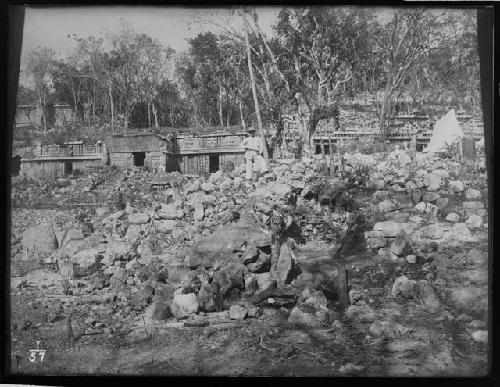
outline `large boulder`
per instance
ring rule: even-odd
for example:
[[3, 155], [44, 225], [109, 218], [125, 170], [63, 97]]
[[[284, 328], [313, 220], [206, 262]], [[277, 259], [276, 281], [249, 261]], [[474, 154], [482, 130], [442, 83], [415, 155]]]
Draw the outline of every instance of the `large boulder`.
[[207, 284], [202, 284], [200, 289], [198, 293], [199, 309], [205, 312], [213, 312], [217, 309], [216, 308], [214, 300], [214, 295], [213, 288], [211, 285]]
[[297, 276], [299, 271], [295, 257], [292, 250], [289, 245], [286, 243], [281, 246], [280, 250], [280, 254], [275, 266], [271, 272], [271, 278], [276, 279], [279, 286], [283, 286], [290, 283]]
[[419, 280], [415, 285], [414, 297], [418, 301], [425, 307], [427, 311], [431, 313], [435, 313], [441, 310], [442, 304], [433, 287], [425, 280]]
[[247, 264], [247, 269], [252, 273], [261, 273], [268, 272], [271, 268], [271, 259], [270, 255], [260, 252], [256, 260]]
[[482, 202], [478, 201], [464, 201], [462, 204], [464, 211], [467, 216], [476, 215], [480, 214], [482, 209], [485, 213], [484, 209], [484, 205]]
[[468, 188], [465, 193], [465, 198], [468, 200], [477, 200], [481, 198], [481, 192], [478, 190], [472, 188]]
[[246, 308], [238, 305], [231, 305], [230, 309], [229, 310], [229, 318], [232, 320], [242, 320], [246, 318], [248, 314]]
[[160, 218], [165, 219], [175, 220], [176, 219], [182, 219], [184, 216], [184, 211], [173, 204], [162, 204], [161, 208], [159, 209], [157, 213]]
[[289, 324], [306, 327], [319, 328], [323, 326], [328, 320], [328, 316], [327, 311], [321, 308], [321, 309], [310, 303], [303, 303], [296, 306], [291, 310], [288, 320]]
[[178, 221], [171, 219], [167, 219], [165, 220], [159, 220], [155, 222], [156, 229], [159, 231], [164, 232], [169, 232], [175, 229], [178, 223]]
[[191, 247], [189, 247], [185, 253], [190, 262], [197, 262], [197, 266], [203, 264], [207, 267], [211, 266], [217, 259], [228, 260], [234, 260], [238, 258], [234, 256], [234, 251], [241, 251], [242, 245], [252, 245], [261, 248], [271, 246], [271, 240], [270, 236], [264, 233], [258, 223], [243, 219], [221, 227], [212, 234], [199, 240]]
[[472, 215], [466, 220], [466, 224], [469, 229], [474, 229], [482, 227], [484, 225], [484, 221], [482, 217], [478, 215]]
[[458, 181], [449, 181], [448, 186], [449, 190], [453, 193], [459, 193], [464, 191], [464, 184], [462, 181], [456, 180]]
[[392, 288], [391, 295], [392, 297], [396, 297], [411, 298], [414, 296], [414, 291], [415, 281], [409, 279], [405, 276], [401, 274], [395, 281]]
[[74, 275], [74, 265], [70, 258], [70, 257], [65, 255], [57, 260], [59, 271], [62, 279], [71, 280], [73, 279]]
[[184, 188], [184, 192], [187, 194], [195, 192], [201, 189], [201, 185], [199, 180], [197, 179], [191, 183], [187, 184]]
[[22, 246], [24, 255], [24, 259], [29, 260], [42, 258], [45, 258], [52, 254], [58, 247], [57, 238], [51, 223], [43, 223], [25, 230], [22, 237]]
[[437, 174], [431, 173], [424, 176], [423, 185], [428, 188], [426, 189], [429, 191], [436, 191], [440, 189], [441, 188], [442, 180], [441, 176]]
[[270, 197], [274, 195], [279, 198], [283, 198], [291, 192], [292, 188], [290, 185], [282, 183], [274, 182], [270, 182], [265, 186], [257, 189], [249, 196], [266, 198]]
[[390, 252], [398, 256], [404, 256], [408, 255], [411, 251], [411, 246], [409, 240], [404, 235], [400, 235], [393, 241], [390, 248]]
[[100, 254], [100, 250], [96, 248], [90, 248], [92, 249], [87, 249], [79, 252], [72, 256], [71, 260], [81, 268], [85, 269], [91, 266], [92, 265], [96, 262], [96, 257]]
[[376, 249], [381, 248], [386, 246], [387, 242], [387, 241], [384, 237], [383, 233], [380, 231], [373, 230], [371, 231], [366, 231], [364, 234], [367, 247], [367, 248], [372, 249]]
[[134, 224], [139, 225], [148, 223], [150, 218], [148, 214], [144, 212], [140, 212], [138, 213], [133, 213], [128, 215], [128, 220], [130, 224]]
[[378, 210], [382, 213], [386, 213], [394, 211], [397, 207], [397, 203], [393, 200], [384, 200], [378, 204]]
[[203, 220], [205, 215], [205, 211], [204, 207], [202, 203], [196, 203], [194, 207], [194, 220], [197, 221], [201, 221]]
[[374, 231], [380, 231], [384, 237], [396, 237], [401, 231], [401, 225], [402, 224], [391, 221], [386, 221], [382, 222], [379, 222], [374, 225]]
[[430, 239], [439, 239], [443, 238], [444, 234], [447, 229], [447, 228], [440, 225], [430, 225], [423, 228], [422, 229], [422, 237]]
[[209, 193], [215, 190], [215, 186], [211, 183], [209, 182], [205, 182], [201, 184], [201, 189], [206, 192]]
[[199, 307], [199, 303], [196, 294], [192, 293], [186, 294], [179, 294], [175, 295], [172, 303], [170, 308], [173, 314], [177, 318], [183, 318], [187, 317], [192, 314], [194, 314], [198, 311]]
[[141, 309], [146, 306], [150, 304], [153, 300], [154, 290], [153, 286], [147, 285], [144, 288], [140, 289], [136, 292], [133, 295], [130, 302], [131, 306], [135, 309]]

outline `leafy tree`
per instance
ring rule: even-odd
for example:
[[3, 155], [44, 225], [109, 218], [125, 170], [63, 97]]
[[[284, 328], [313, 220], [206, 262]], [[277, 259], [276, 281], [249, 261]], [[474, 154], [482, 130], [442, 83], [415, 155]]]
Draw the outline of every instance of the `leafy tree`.
[[337, 102], [341, 94], [341, 86], [352, 79], [356, 62], [355, 52], [364, 36], [361, 32], [366, 29], [366, 24], [364, 19], [358, 16], [359, 10], [320, 7], [284, 9], [280, 12], [275, 29], [285, 52], [279, 59], [281, 67], [295, 98], [293, 102], [297, 107], [300, 118], [300, 133], [303, 150], [308, 154], [311, 150], [312, 137], [318, 122], [322, 119], [334, 118], [338, 120], [338, 109]]
[[445, 32], [443, 15], [442, 11], [431, 11], [421, 8], [395, 9], [392, 18], [385, 26], [379, 23], [370, 30], [378, 57], [382, 60], [383, 90], [382, 102], [379, 108], [379, 118], [380, 132], [383, 139], [387, 134], [389, 114], [392, 99], [395, 93], [400, 89], [413, 66], [419, 60], [438, 48], [438, 42], [442, 41]]
[[55, 50], [46, 47], [36, 49], [29, 53], [26, 65], [27, 71], [31, 78], [32, 83], [37, 96], [37, 106], [42, 113], [42, 125], [45, 133], [48, 128], [47, 116], [48, 96], [54, 92], [53, 83], [53, 75], [55, 64]]

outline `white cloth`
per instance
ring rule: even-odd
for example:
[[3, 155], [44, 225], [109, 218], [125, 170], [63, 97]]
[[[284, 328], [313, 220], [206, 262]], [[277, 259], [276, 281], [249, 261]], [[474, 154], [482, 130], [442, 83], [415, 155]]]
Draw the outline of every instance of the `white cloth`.
[[448, 145], [451, 145], [461, 139], [464, 135], [459, 123], [455, 116], [455, 112], [452, 108], [447, 114], [437, 121], [434, 127], [434, 131], [426, 150], [429, 153], [433, 153], [445, 150]]

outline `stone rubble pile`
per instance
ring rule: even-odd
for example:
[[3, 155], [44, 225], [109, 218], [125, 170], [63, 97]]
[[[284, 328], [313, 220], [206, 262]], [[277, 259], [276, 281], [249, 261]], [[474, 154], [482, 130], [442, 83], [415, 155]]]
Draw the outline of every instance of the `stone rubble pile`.
[[[127, 321], [138, 321], [147, 312], [153, 320], [177, 319], [192, 324], [194, 316], [215, 316], [230, 320], [257, 318], [265, 308], [286, 309], [290, 323], [301, 326], [320, 327], [335, 320], [324, 292], [318, 284], [304, 284], [301, 268], [294, 251], [296, 244], [313, 243], [317, 245], [337, 243], [346, 227], [346, 221], [357, 209], [356, 195], [364, 195], [363, 208], [374, 218], [373, 229], [364, 232], [366, 247], [380, 255], [386, 255], [396, 262], [415, 263], [425, 261], [431, 262], [438, 272], [451, 265], [443, 256], [447, 250], [460, 247], [464, 242], [476, 242], [488, 224], [486, 187], [477, 182], [486, 181], [483, 169], [471, 179], [465, 179], [464, 165], [450, 160], [434, 159], [409, 160], [399, 151], [395, 151], [382, 163], [374, 156], [357, 154], [347, 157], [341, 171], [323, 159], [283, 160], [273, 165], [271, 171], [252, 182], [244, 181], [244, 166], [229, 172], [220, 171], [207, 177], [198, 177], [137, 171], [109, 172], [105, 180], [97, 174], [73, 180], [57, 189], [58, 198], [73, 197], [77, 190], [103, 191], [106, 198], [87, 215], [73, 214], [73, 220], [59, 221], [50, 210], [43, 215], [44, 222], [32, 219], [21, 225], [23, 209], [16, 216], [13, 237], [13, 259], [40, 259], [57, 265], [58, 281], [67, 280], [71, 284], [63, 301], [36, 300], [37, 305], [51, 303], [57, 316], [63, 316], [70, 304], [69, 297], [83, 310], [86, 303], [92, 303], [91, 311], [85, 319], [85, 330], [111, 335], [127, 330]], [[449, 282], [437, 286], [429, 265], [426, 280], [398, 276], [390, 294], [395, 298], [415, 300], [432, 314], [442, 311], [443, 300], [466, 309], [475, 303], [478, 312], [484, 312], [485, 257], [482, 251], [467, 254], [468, 270], [456, 266]], [[292, 219], [277, 260], [272, 259], [270, 223], [274, 210]], [[377, 337], [392, 337], [403, 328], [371, 319], [370, 333]], [[362, 305], [363, 295], [354, 289], [350, 293], [354, 306]], [[11, 285], [20, 291], [27, 286], [20, 277]], [[45, 285], [55, 293], [60, 292], [60, 284], [53, 281]], [[471, 336], [478, 341], [484, 340], [484, 335], [473, 329]], [[429, 253], [428, 246], [437, 243], [440, 247]], [[458, 290], [457, 283], [464, 278], [468, 282]], [[22, 200], [19, 189], [12, 194]], [[82, 224], [93, 226], [85, 231]], [[111, 311], [111, 318], [103, 317]], [[154, 187], [152, 181], [161, 183]]]

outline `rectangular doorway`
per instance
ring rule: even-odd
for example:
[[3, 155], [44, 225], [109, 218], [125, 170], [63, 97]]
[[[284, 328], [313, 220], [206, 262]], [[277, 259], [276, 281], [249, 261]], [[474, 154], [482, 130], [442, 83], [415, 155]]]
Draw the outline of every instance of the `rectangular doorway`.
[[220, 162], [219, 155], [210, 155], [209, 158], [209, 173], [213, 173], [217, 172], [220, 168]]
[[67, 175], [71, 174], [73, 171], [73, 165], [71, 161], [66, 161], [64, 164], [64, 174]]
[[145, 166], [144, 165], [145, 156], [145, 152], [135, 152], [133, 153], [134, 161], [134, 166], [141, 167]]

